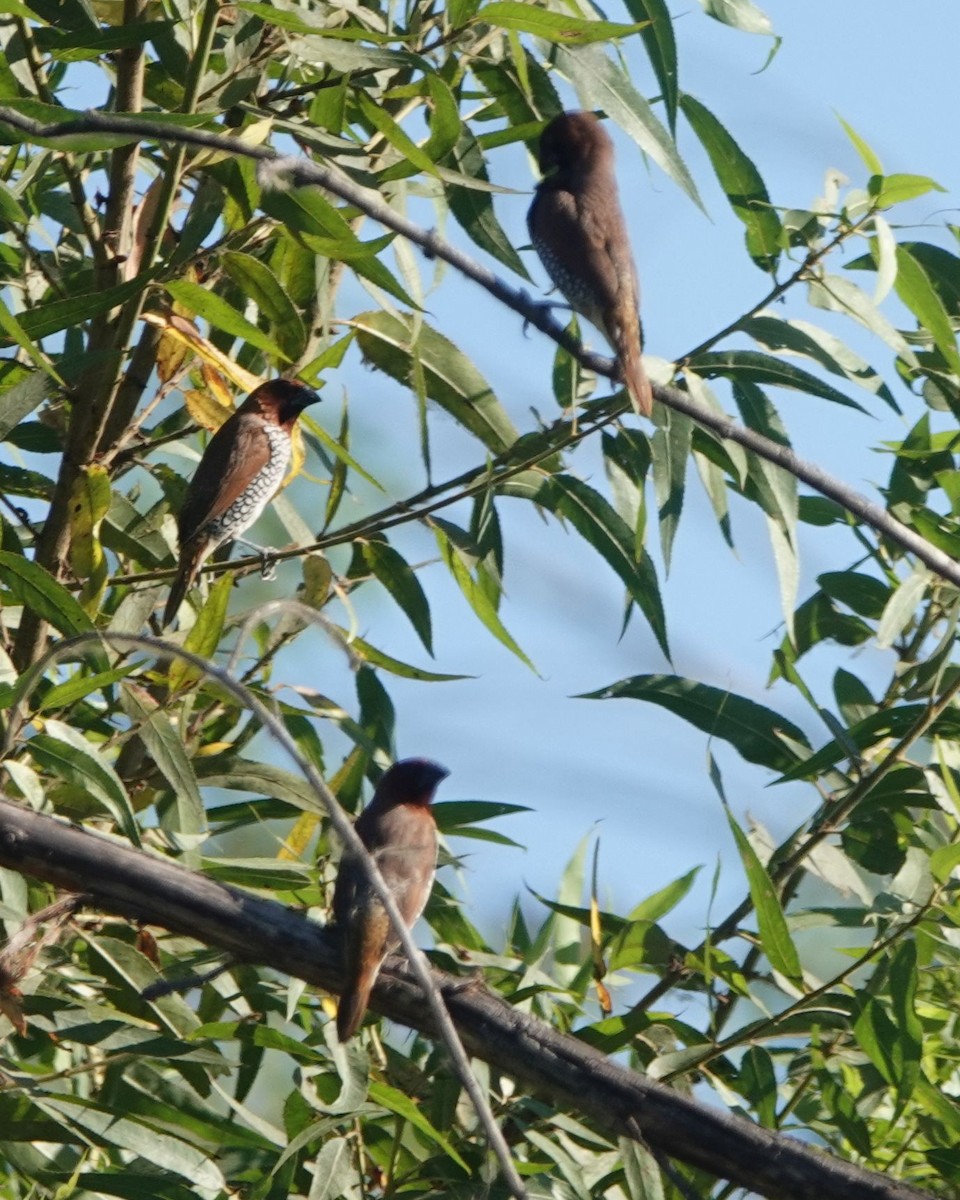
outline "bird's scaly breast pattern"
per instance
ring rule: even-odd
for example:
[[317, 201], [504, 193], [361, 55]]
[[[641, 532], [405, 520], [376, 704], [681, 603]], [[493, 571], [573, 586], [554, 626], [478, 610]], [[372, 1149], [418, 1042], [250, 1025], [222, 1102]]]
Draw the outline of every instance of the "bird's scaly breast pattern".
[[221, 516], [210, 522], [208, 536], [221, 542], [240, 535], [256, 521], [278, 489], [288, 468], [292, 451], [290, 435], [280, 427], [271, 423], [264, 423], [263, 430], [270, 446], [270, 458], [267, 464], [257, 472], [237, 498]]

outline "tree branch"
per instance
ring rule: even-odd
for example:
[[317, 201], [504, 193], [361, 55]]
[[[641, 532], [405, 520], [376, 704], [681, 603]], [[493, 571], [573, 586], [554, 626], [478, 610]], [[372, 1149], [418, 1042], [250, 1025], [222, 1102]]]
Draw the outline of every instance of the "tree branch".
[[[580, 1039], [555, 1031], [543, 1021], [521, 1013], [483, 986], [434, 971], [432, 977], [468, 1051], [501, 1073], [575, 1111], [586, 1113], [610, 1134], [643, 1139], [657, 1151], [776, 1200], [922, 1200], [927, 1194], [900, 1182], [863, 1169], [693, 1099], [623, 1067]], [[86, 893], [105, 911], [163, 927], [224, 950], [242, 961], [261, 963], [336, 993], [344, 984], [337, 942], [330, 932], [298, 912], [189, 871], [175, 863], [5, 801], [0, 801], [0, 865], [66, 889]], [[403, 960], [393, 956], [382, 969], [370, 1006], [385, 1016], [435, 1037], [438, 1031], [427, 998]]]
[[[428, 256], [443, 259], [566, 350], [587, 368], [613, 380], [619, 376], [614, 360], [585, 351], [579, 342], [550, 315], [549, 307], [535, 301], [524, 290], [511, 287], [497, 275], [437, 235], [393, 210], [375, 191], [359, 186], [337, 169], [305, 159], [281, 156], [269, 146], [251, 146], [239, 139], [199, 129], [183, 128], [141, 118], [119, 117], [89, 109], [82, 118], [44, 124], [0, 106], [0, 120], [34, 137], [55, 140], [79, 133], [100, 132], [123, 133], [164, 142], [213, 148], [258, 161], [262, 187], [320, 186], [421, 247]], [[763, 459], [783, 468], [916, 557], [945, 580], [960, 588], [960, 564], [861, 494], [812, 463], [799, 458], [791, 449], [705, 407], [677, 388], [654, 385], [654, 396], [663, 404], [686, 415], [722, 439], [737, 442]], [[318, 542], [293, 554], [321, 548]]]

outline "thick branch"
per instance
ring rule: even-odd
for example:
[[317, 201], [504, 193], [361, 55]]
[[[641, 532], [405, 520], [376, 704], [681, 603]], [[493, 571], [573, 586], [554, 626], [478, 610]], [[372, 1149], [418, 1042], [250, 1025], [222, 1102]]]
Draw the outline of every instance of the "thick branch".
[[[516, 1010], [486, 987], [435, 972], [436, 980], [463, 1041], [472, 1054], [508, 1076], [574, 1110], [586, 1113], [610, 1133], [635, 1138], [638, 1131], [654, 1149], [763, 1195], [786, 1200], [921, 1200], [927, 1193], [864, 1170], [698, 1102], [616, 1064], [590, 1046]], [[7, 802], [0, 802], [0, 864], [63, 888], [88, 893], [103, 910], [154, 924], [222, 949], [243, 960], [265, 964], [328, 990], [339, 992], [343, 982], [337, 946], [329, 931], [291, 909], [192, 873], [174, 863]], [[400, 958], [390, 959], [375, 989], [370, 1007], [394, 1020], [432, 1035], [435, 1031], [425, 996]]]

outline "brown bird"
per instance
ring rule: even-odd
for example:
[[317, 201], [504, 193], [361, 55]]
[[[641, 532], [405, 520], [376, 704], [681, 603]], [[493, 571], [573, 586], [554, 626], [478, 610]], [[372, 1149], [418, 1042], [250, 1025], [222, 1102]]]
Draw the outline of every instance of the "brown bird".
[[213, 435], [190, 484], [178, 519], [180, 552], [179, 568], [164, 610], [162, 627], [172, 622], [188, 589], [204, 561], [222, 544], [236, 539], [255, 522], [279, 489], [288, 468], [292, 451], [291, 432], [302, 410], [321, 399], [314, 391], [294, 381], [279, 379], [259, 385]]
[[641, 360], [642, 333], [639, 315], [639, 288], [614, 174], [614, 147], [611, 138], [592, 112], [563, 112], [548, 123], [541, 135], [538, 163], [544, 175], [528, 213], [528, 226], [532, 242], [551, 280], [575, 311], [585, 317], [603, 333], [615, 354], [636, 412], [649, 417], [654, 397]]
[[[437, 786], [450, 772], [430, 760], [414, 758], [397, 762], [384, 773], [370, 802], [356, 822], [355, 831], [374, 859], [399, 908], [405, 924], [412, 928], [422, 912], [432, 888], [437, 856], [436, 825], [430, 808]], [[338, 873], [333, 900], [334, 919], [340, 933], [346, 983], [337, 1008], [337, 1031], [340, 1042], [347, 1041], [358, 1030], [383, 959], [399, 944], [386, 912], [356, 858], [345, 851]]]

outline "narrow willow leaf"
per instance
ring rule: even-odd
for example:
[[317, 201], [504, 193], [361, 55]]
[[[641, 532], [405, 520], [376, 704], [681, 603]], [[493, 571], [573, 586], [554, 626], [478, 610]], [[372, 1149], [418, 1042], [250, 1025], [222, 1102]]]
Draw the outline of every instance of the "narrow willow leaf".
[[53, 772], [68, 783], [83, 789], [109, 812], [119, 827], [134, 845], [140, 846], [140, 836], [131, 804], [124, 785], [109, 764], [80, 732], [60, 721], [47, 720], [44, 725], [45, 732], [36, 734], [28, 743], [31, 756], [40, 767]]
[[383, 1083], [371, 1081], [369, 1089], [369, 1098], [371, 1102], [402, 1117], [427, 1138], [442, 1149], [446, 1155], [466, 1171], [470, 1171], [466, 1163], [447, 1138], [434, 1127], [423, 1112], [406, 1093]]
[[87, 321], [119, 306], [146, 288], [150, 278], [139, 277], [130, 281], [105, 290], [43, 303], [20, 315], [20, 325], [27, 335], [34, 339], [40, 339], [69, 328], [81, 326]]
[[495, 637], [532, 670], [536, 673], [536, 668], [507, 630], [482, 586], [473, 578], [460, 552], [440, 526], [434, 521], [433, 526], [442, 557], [461, 591], [481, 621]]
[[803, 746], [810, 745], [802, 731], [782, 715], [747, 698], [688, 679], [669, 675], [639, 675], [624, 679], [603, 689], [582, 695], [577, 698], [594, 699], [630, 698], [657, 704], [671, 711], [708, 735], [729, 742], [745, 760], [777, 770], [784, 770], [796, 763], [795, 755], [785, 744], [784, 737]]
[[107, 584], [107, 563], [100, 540], [101, 525], [111, 506], [111, 487], [109, 475], [105, 467], [94, 464], [82, 467], [73, 485], [69, 501], [70, 523], [70, 565], [75, 575], [82, 583], [80, 602], [85, 611], [93, 618], [97, 613]]
[[186, 280], [179, 280], [163, 284], [167, 291], [175, 300], [197, 315], [208, 321], [210, 325], [250, 344], [281, 361], [289, 361], [288, 357], [271, 337], [249, 321], [221, 297], [202, 285]]
[[[447, 190], [446, 196], [451, 212], [464, 231], [476, 245], [529, 282], [530, 276], [522, 260], [496, 217], [491, 196], [481, 191], [450, 185]], [[477, 140], [465, 126], [448, 160], [455, 164], [459, 172], [487, 180], [488, 174], [484, 155]]]
[[[222, 634], [233, 583], [233, 572], [224, 572], [211, 586], [209, 594], [184, 642], [184, 648], [203, 658], [213, 658]], [[188, 683], [201, 678], [201, 673], [195, 667], [178, 658], [171, 665], [168, 678], [170, 690], [174, 692]]]
[[[847, 730], [843, 745], [835, 738], [804, 760], [787, 770], [775, 783], [791, 782], [796, 779], [814, 778], [830, 769], [847, 757], [847, 745], [852, 741], [862, 755], [889, 739], [903, 737], [926, 712], [922, 704], [904, 704], [894, 709], [885, 709], [872, 714]], [[960, 736], [960, 715], [948, 711], [934, 724], [934, 730], [946, 736]]]
[[684, 94], [679, 101], [682, 110], [708, 155], [715, 172], [735, 214], [745, 226], [747, 250], [755, 264], [762, 270], [772, 273], [775, 269], [782, 249], [783, 232], [779, 216], [770, 201], [769, 194], [757, 168], [713, 113], [691, 95]]
[[675, 134], [679, 92], [678, 87], [678, 70], [676, 42], [671, 15], [665, 0], [625, 0], [627, 11], [638, 21], [646, 22], [640, 33], [659, 85], [671, 133]]
[[889, 388], [877, 371], [837, 337], [816, 325], [800, 319], [787, 320], [765, 311], [741, 322], [739, 328], [768, 349], [802, 355], [816, 362], [832, 373], [848, 380], [884, 400], [896, 413], [899, 408]]
[[415, 368], [421, 368], [427, 395], [493, 451], [498, 453], [509, 448], [517, 439], [517, 432], [496, 398], [490, 386], [470, 360], [448, 339], [425, 322], [417, 322], [411, 317], [399, 317], [383, 312], [367, 312], [353, 319], [358, 331], [357, 339], [366, 362], [383, 370], [405, 386], [410, 386]]
[[693, 421], [687, 415], [668, 409], [662, 410], [662, 422], [653, 437], [652, 458], [654, 485], [659, 511], [660, 536], [665, 568], [669, 573], [674, 539], [678, 528], [684, 500], [686, 474], [694, 428]]
[[64, 382], [41, 350], [30, 337], [20, 321], [7, 306], [4, 300], [0, 297], [0, 329], [10, 340], [18, 345], [30, 359], [38, 370], [48, 375], [54, 381], [60, 385]]
[[699, 207], [703, 207], [695, 183], [677, 149], [675, 142], [656, 116], [643, 96], [636, 90], [624, 68], [607, 57], [602, 47], [595, 45], [573, 51], [562, 48], [557, 48], [556, 59], [558, 70], [569, 79], [575, 88], [582, 107], [601, 109], [625, 131], [638, 145]]
[[182, 741], [163, 709], [145, 689], [128, 683], [121, 690], [121, 702], [124, 710], [137, 728], [137, 732], [154, 762], [172, 789], [178, 820], [177, 831], [192, 837], [207, 831], [206, 814], [194, 771]]
[[665, 616], [654, 565], [648, 554], [642, 549], [637, 554], [633, 532], [605, 498], [587, 484], [572, 475], [554, 475], [537, 496], [537, 500], [555, 514], [568, 520], [580, 534], [611, 566], [626, 586], [628, 593], [644, 614], [665, 656], [669, 659], [669, 652]]
[[249, 254], [227, 250], [222, 253], [220, 260], [229, 276], [257, 306], [270, 325], [277, 343], [290, 361], [298, 361], [306, 347], [306, 332], [299, 312], [273, 271], [262, 261]]
[[437, 176], [437, 168], [428, 154], [415, 143], [393, 119], [386, 110], [376, 103], [365, 90], [360, 90], [357, 96], [360, 112], [374, 128], [381, 133], [389, 144], [404, 157], [414, 170]]
[[123, 679], [139, 667], [134, 662], [126, 666], [110, 671], [97, 673], [90, 675], [81, 673], [66, 682], [56, 685], [42, 695], [37, 706], [39, 712], [69, 707], [77, 701], [94, 692], [107, 688]]
[[12, 385], [0, 393], [0, 441], [4, 441], [15, 427], [27, 416], [37, 408], [52, 391], [50, 380], [44, 373], [37, 371], [25, 375]]
[[930, 191], [947, 192], [945, 188], [929, 177], [911, 174], [895, 173], [888, 176], [876, 175], [868, 182], [868, 190], [880, 208], [889, 208], [929, 193]]
[[728, 808], [727, 817], [746, 873], [751, 898], [757, 918], [761, 945], [773, 969], [799, 988], [803, 986], [802, 969], [798, 953], [789, 932], [781, 905], [769, 875], [757, 856], [756, 851]]
[[431, 620], [429, 604], [418, 578], [404, 558], [385, 541], [369, 541], [363, 543], [361, 548], [364, 561], [374, 575], [383, 585], [408, 618], [429, 654], [433, 656]]
[[848, 137], [856, 149], [862, 160], [872, 176], [883, 176], [883, 166], [878, 156], [872, 148], [851, 125], [846, 122], [842, 117], [838, 117], [840, 123]]
[[921, 326], [930, 334], [954, 375], [960, 375], [960, 353], [950, 317], [924, 269], [903, 245], [897, 247], [897, 259], [898, 271], [895, 285], [898, 296], [914, 315]]
[[925, 567], [919, 564], [911, 575], [907, 577], [891, 595], [884, 608], [876, 631], [876, 645], [881, 648], [890, 648], [914, 617], [930, 584], [931, 572]]
[[[69, 635], [94, 631], [94, 627], [88, 615], [69, 591], [56, 581], [42, 567], [16, 554], [0, 551], [0, 583], [11, 592], [15, 600], [51, 624], [61, 633]], [[106, 664], [100, 669], [107, 669]]]
[[649, 896], [633, 908], [627, 916], [627, 921], [637, 921], [641, 920], [658, 921], [674, 909], [688, 893], [702, 868], [697, 866], [669, 884]]
[[350, 640], [351, 649], [367, 662], [400, 677], [414, 679], [426, 682], [443, 682], [474, 678], [470, 675], [433, 672], [410, 665], [388, 655], [361, 638], [355, 637]]
[[918, 367], [916, 356], [904, 337], [880, 311], [869, 296], [851, 280], [840, 276], [825, 274], [809, 284], [808, 294], [811, 305], [827, 310], [847, 313], [886, 343], [910, 365]]
[[726, 378], [747, 383], [773, 385], [801, 391], [862, 412], [863, 407], [829, 384], [806, 371], [781, 359], [755, 351], [707, 351], [691, 361], [691, 367], [706, 378]]
[[561, 45], [583, 45], [600, 41], [604, 42], [632, 35], [642, 29], [642, 23], [622, 24], [601, 20], [580, 17], [552, 11], [538, 6], [513, 0], [493, 0], [479, 9], [475, 17], [476, 22], [528, 34]]
[[773, 28], [766, 14], [750, 0], [699, 0], [705, 12], [719, 21], [744, 32], [771, 35], [773, 34]]

